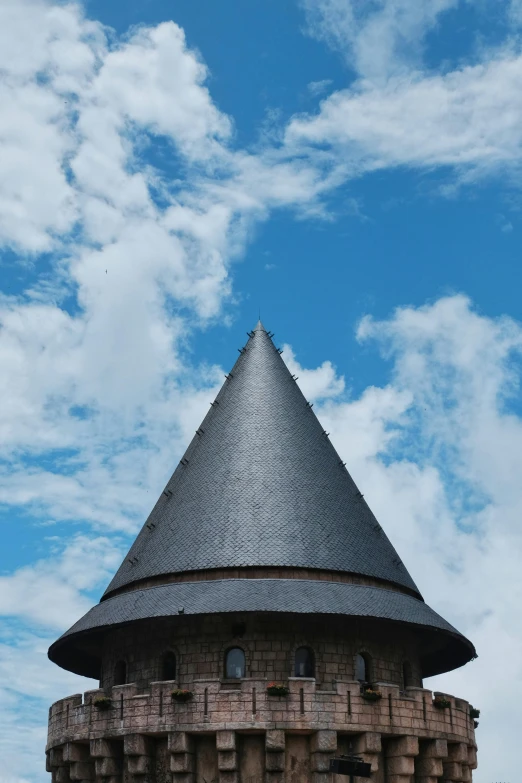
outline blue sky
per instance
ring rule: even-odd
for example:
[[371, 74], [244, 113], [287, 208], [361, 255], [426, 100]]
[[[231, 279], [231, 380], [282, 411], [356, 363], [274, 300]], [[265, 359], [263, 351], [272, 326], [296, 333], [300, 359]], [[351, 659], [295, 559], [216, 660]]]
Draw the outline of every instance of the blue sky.
[[[519, 388], [522, 321], [520, 252], [522, 161], [521, 0], [337, 0], [130, 2], [59, 3], [52, 0], [15, 0], [0, 7], [0, 392], [0, 523], [3, 528], [0, 589], [0, 783], [47, 780], [43, 762], [47, 709], [53, 700], [93, 685], [47, 663], [47, 645], [96, 602], [185, 448], [260, 312], [352, 473], [429, 603], [475, 642], [480, 658], [463, 669], [425, 683], [463, 697], [480, 708], [478, 783], [516, 779], [518, 768], [516, 725], [522, 691], [520, 605], [522, 426]], [[505, 658], [493, 684], [500, 645]]]

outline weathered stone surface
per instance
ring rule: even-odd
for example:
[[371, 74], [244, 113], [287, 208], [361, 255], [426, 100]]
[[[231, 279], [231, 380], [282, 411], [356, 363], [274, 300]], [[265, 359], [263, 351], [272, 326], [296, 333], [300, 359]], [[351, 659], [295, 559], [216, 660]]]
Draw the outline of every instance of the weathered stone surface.
[[266, 754], [266, 770], [270, 772], [283, 772], [285, 768], [285, 756], [284, 752], [271, 752]]
[[117, 755], [114, 745], [114, 743], [109, 740], [102, 738], [90, 740], [90, 754], [94, 759], [103, 758], [108, 758]]
[[121, 763], [119, 759], [106, 757], [104, 758], [95, 758], [95, 774], [102, 777], [115, 776], [119, 775], [121, 771]]
[[447, 756], [449, 760], [455, 762], [468, 764], [468, 746], [464, 743], [449, 743]]
[[194, 753], [194, 737], [186, 732], [173, 732], [168, 734], [168, 750], [172, 753]]
[[382, 749], [381, 734], [373, 732], [366, 732], [363, 734], [359, 735], [352, 740], [354, 749], [356, 753], [380, 753]]
[[53, 770], [52, 775], [53, 783], [69, 783], [70, 779], [69, 772], [69, 767], [58, 767]]
[[124, 737], [124, 754], [127, 756], [146, 756], [151, 754], [151, 748], [150, 740], [147, 736], [140, 734], [129, 734]]
[[266, 731], [265, 746], [267, 752], [277, 752], [284, 751], [285, 747], [285, 732], [282, 730], [270, 730], [270, 729]]
[[63, 761], [69, 763], [83, 761], [87, 760], [89, 757], [89, 744], [72, 743], [70, 742], [63, 745]]
[[312, 771], [321, 772], [328, 772], [329, 768], [330, 759], [333, 758], [334, 753], [324, 753], [319, 752], [311, 754], [311, 767]]
[[81, 781], [94, 779], [95, 775], [94, 762], [73, 762], [70, 767], [70, 777], [71, 781]]
[[237, 771], [226, 771], [220, 770], [219, 775], [219, 783], [239, 783], [239, 775]]
[[387, 757], [404, 756], [416, 756], [419, 752], [419, 741], [417, 737], [413, 736], [404, 736], [390, 741], [387, 748]]
[[65, 764], [63, 757], [63, 746], [52, 748], [48, 751], [47, 757], [49, 766], [51, 769], [61, 766]]
[[449, 783], [461, 783], [464, 779], [463, 769], [463, 765], [457, 762], [443, 762], [443, 772], [445, 780]]
[[219, 751], [234, 751], [236, 748], [236, 736], [234, 731], [226, 730], [224, 731], [218, 731], [216, 734], [216, 746]]
[[193, 772], [195, 769], [195, 758], [194, 754], [184, 753], [176, 753], [171, 756], [170, 768], [173, 773], [184, 773]]
[[435, 739], [421, 744], [420, 749], [420, 754], [426, 758], [430, 758], [445, 759], [448, 755], [448, 744], [446, 740], [442, 739]]
[[413, 775], [415, 770], [414, 767], [414, 758], [407, 756], [395, 756], [387, 759], [387, 771], [389, 775]]
[[130, 775], [146, 775], [152, 772], [153, 768], [152, 759], [148, 756], [130, 756], [127, 760], [127, 769]]
[[443, 764], [441, 759], [433, 758], [420, 758], [416, 760], [415, 767], [415, 771], [419, 776], [432, 777], [441, 777], [443, 773]]
[[266, 783], [285, 783], [284, 776], [284, 770], [278, 771], [271, 771], [267, 770], [266, 775]]
[[230, 750], [225, 751], [218, 751], [218, 769], [225, 771], [232, 771], [237, 769], [237, 752]]
[[311, 753], [334, 751], [337, 749], [337, 732], [330, 730], [320, 730], [311, 735]]

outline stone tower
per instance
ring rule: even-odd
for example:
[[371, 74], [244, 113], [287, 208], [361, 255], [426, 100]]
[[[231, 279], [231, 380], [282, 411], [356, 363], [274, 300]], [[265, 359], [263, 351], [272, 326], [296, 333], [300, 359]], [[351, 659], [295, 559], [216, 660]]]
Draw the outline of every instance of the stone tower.
[[330, 758], [352, 751], [371, 764], [372, 783], [464, 783], [477, 765], [474, 726], [469, 704], [456, 697], [423, 689], [423, 678], [462, 666], [476, 655], [472, 644], [429, 607], [371, 511], [262, 324], [258, 323], [188, 448], [100, 602], [49, 648], [50, 659], [67, 670], [100, 680], [100, 689], [62, 699], [50, 708], [47, 765], [54, 782], [91, 781], [98, 783], [323, 783], [348, 779], [328, 772]]

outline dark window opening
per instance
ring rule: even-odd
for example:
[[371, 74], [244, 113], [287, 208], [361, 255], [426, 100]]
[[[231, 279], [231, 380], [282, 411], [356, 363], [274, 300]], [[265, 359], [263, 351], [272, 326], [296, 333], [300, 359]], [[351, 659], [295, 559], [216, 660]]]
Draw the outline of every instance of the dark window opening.
[[171, 651], [167, 651], [163, 656], [162, 663], [162, 675], [161, 679], [165, 681], [171, 680], [175, 680], [177, 672], [176, 667], [176, 658], [175, 654]]
[[120, 660], [116, 663], [114, 671], [114, 685], [122, 685], [126, 684], [127, 680], [127, 667], [125, 661]]
[[245, 677], [245, 672], [246, 664], [244, 651], [240, 648], [236, 647], [228, 650], [225, 659], [225, 677], [231, 679], [239, 679]]
[[295, 657], [295, 677], [315, 677], [315, 664], [313, 651], [308, 647], [301, 647], [296, 650]]
[[402, 682], [403, 690], [413, 685], [412, 679], [412, 672], [411, 665], [408, 661], [404, 661], [402, 667]]
[[358, 653], [355, 658], [355, 679], [362, 683], [370, 683], [372, 678], [370, 657], [365, 653]]

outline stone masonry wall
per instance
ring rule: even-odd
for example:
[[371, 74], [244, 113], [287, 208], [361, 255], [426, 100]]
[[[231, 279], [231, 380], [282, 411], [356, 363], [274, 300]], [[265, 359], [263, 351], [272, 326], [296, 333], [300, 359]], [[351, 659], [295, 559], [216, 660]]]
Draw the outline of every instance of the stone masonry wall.
[[284, 619], [277, 622], [268, 617], [221, 616], [189, 619], [180, 625], [179, 616], [174, 624], [168, 620], [148, 621], [108, 633], [104, 645], [101, 686], [109, 689], [114, 683], [115, 664], [123, 659], [127, 667], [127, 681], [135, 683], [139, 689], [147, 688], [149, 683], [162, 678], [162, 656], [171, 649], [176, 655], [178, 685], [182, 688], [190, 687], [194, 680], [204, 678], [222, 678], [224, 674], [224, 660], [227, 649], [237, 645], [244, 650], [246, 658], [246, 676], [282, 681], [294, 675], [294, 657], [296, 648], [302, 645], [310, 647], [314, 651], [317, 684], [331, 689], [334, 681], [354, 680], [355, 654], [365, 652], [371, 656], [373, 680], [401, 685], [403, 661], [409, 661], [412, 673], [412, 685], [422, 685], [417, 635], [397, 627], [390, 631], [383, 631], [363, 621], [340, 624], [337, 619], [323, 620]]
[[[422, 636], [407, 629], [366, 620], [299, 617], [277, 618], [262, 614], [254, 616], [233, 615], [152, 620], [110, 631], [103, 644], [102, 688], [58, 701], [50, 708], [47, 762], [54, 783], [81, 781], [99, 783], [343, 783], [345, 778], [328, 774], [329, 762], [334, 755], [353, 751], [371, 764], [373, 783], [469, 783], [477, 761], [474, 729], [467, 702], [448, 695], [449, 708], [435, 708], [432, 692], [422, 688], [420, 667]], [[383, 696], [376, 703], [365, 700], [353, 669], [357, 651], [372, 656], [372, 682]], [[236, 681], [224, 678], [225, 652], [234, 645], [243, 648], [246, 658], [246, 676]], [[294, 677], [294, 655], [298, 646], [309, 646], [315, 653], [316, 677]], [[176, 654], [176, 680], [162, 681], [162, 657], [169, 649]], [[126, 661], [128, 685], [113, 685], [116, 662]], [[414, 686], [404, 689], [401, 679], [403, 661], [410, 662]], [[268, 695], [267, 686], [272, 680], [286, 685], [290, 692], [284, 696]], [[181, 688], [192, 692], [188, 702], [175, 701], [171, 692]], [[96, 706], [102, 696], [106, 704]]]
[[98, 783], [343, 783], [344, 778], [328, 776], [329, 761], [334, 755], [353, 751], [372, 765], [372, 783], [412, 783], [438, 783], [443, 774], [445, 783], [469, 783], [476, 764], [476, 745], [467, 703], [448, 695], [451, 706], [443, 711], [434, 707], [430, 690], [411, 688], [405, 697], [396, 686], [380, 685], [382, 700], [368, 704], [362, 697], [358, 683], [338, 683], [332, 692], [318, 690], [313, 679], [291, 678], [288, 682], [290, 694], [283, 697], [267, 695], [266, 680], [242, 680], [239, 689], [228, 689], [227, 684], [208, 680], [194, 682], [193, 698], [187, 703], [174, 702], [170, 696], [175, 682], [153, 683], [148, 694], [138, 694], [135, 684], [112, 688], [110, 710], [97, 709], [94, 700], [105, 692], [99, 690], [61, 700], [52, 706], [49, 719], [48, 768], [53, 774], [53, 783], [69, 783], [76, 780], [94, 780]]

